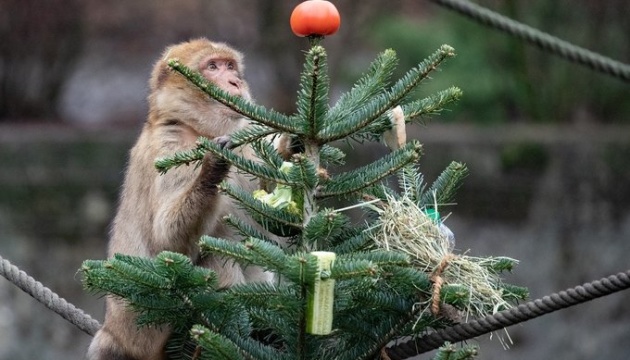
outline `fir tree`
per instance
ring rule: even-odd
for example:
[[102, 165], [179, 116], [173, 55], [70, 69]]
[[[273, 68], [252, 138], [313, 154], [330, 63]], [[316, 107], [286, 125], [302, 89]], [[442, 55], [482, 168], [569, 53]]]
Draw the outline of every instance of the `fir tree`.
[[[174, 167], [196, 163], [209, 151], [243, 171], [276, 184], [275, 191], [250, 193], [223, 182], [221, 191], [240, 203], [268, 232], [287, 238], [289, 245], [282, 247], [234, 216], [223, 219], [243, 236], [239, 241], [203, 236], [198, 243], [204, 254], [216, 254], [246, 265], [256, 265], [279, 275], [276, 283], [250, 283], [219, 289], [213, 271], [195, 266], [183, 255], [164, 251], [155, 260], [121, 255], [105, 261], [87, 260], [82, 267], [86, 289], [124, 298], [139, 315], [139, 326], [169, 325], [175, 331], [167, 347], [170, 359], [376, 359], [389, 342], [405, 336], [417, 336], [464, 319], [466, 315], [479, 316], [509, 307], [509, 302], [526, 297], [526, 289], [502, 283], [497, 274], [512, 268], [517, 261], [507, 258], [471, 258], [452, 254], [452, 243], [444, 230], [438, 211], [450, 203], [467, 170], [463, 164], [453, 163], [427, 188], [416, 165], [423, 148], [416, 140], [401, 143], [393, 151], [370, 164], [341, 173], [334, 170], [347, 156], [339, 147], [339, 141], [379, 141], [405, 123], [421, 121], [425, 117], [436, 114], [462, 95], [456, 86], [420, 100], [413, 99], [414, 90], [447, 59], [454, 56], [454, 50], [445, 44], [398, 80], [391, 80], [398, 61], [394, 50], [383, 51], [351, 89], [330, 106], [326, 50], [315, 43], [306, 54], [294, 114], [286, 115], [229, 95], [175, 60], [169, 65], [213, 97], [251, 120], [253, 125], [232, 135], [232, 147], [252, 146], [260, 161], [248, 160], [201, 137], [196, 148], [156, 161], [157, 171], [165, 172]], [[304, 149], [285, 164], [269, 138], [285, 133]], [[342, 210], [326, 204], [341, 197], [369, 214], [368, 220], [354, 221]], [[457, 349], [447, 344], [438, 353], [435, 359], [469, 359], [477, 353], [474, 348]], [[395, 108], [405, 116], [402, 125], [392, 121]], [[396, 189], [385, 181], [393, 176], [399, 180]], [[464, 270], [472, 267], [474, 274], [467, 278]], [[325, 267], [321, 260], [334, 253]], [[410, 229], [413, 220], [419, 224]]]

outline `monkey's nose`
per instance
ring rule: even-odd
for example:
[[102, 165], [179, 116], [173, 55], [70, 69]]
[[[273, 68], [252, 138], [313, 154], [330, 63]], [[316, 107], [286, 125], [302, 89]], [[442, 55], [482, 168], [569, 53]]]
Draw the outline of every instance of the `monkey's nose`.
[[235, 80], [231, 80], [230, 79], [229, 84], [237, 88], [238, 89], [240, 89], [240, 82], [234, 81]]

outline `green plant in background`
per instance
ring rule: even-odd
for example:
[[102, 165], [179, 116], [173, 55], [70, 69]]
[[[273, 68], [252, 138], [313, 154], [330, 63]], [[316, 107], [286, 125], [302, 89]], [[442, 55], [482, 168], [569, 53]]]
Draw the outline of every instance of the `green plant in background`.
[[[281, 114], [225, 93], [175, 60], [170, 65], [217, 100], [251, 119], [253, 125], [230, 136], [233, 146], [251, 146], [261, 161], [249, 161], [207, 139], [199, 138], [198, 147], [155, 162], [160, 172], [200, 161], [208, 150], [243, 171], [277, 184], [272, 193], [250, 193], [224, 182], [220, 190], [239, 204], [270, 233], [285, 238], [286, 246], [232, 218], [226, 220], [240, 232], [242, 239], [226, 239], [204, 236], [198, 242], [203, 254], [219, 255], [246, 265], [259, 266], [278, 275], [275, 283], [249, 283], [219, 289], [214, 271], [194, 266], [186, 256], [165, 251], [154, 259], [118, 255], [106, 261], [87, 260], [82, 268], [86, 288], [94, 292], [102, 292], [125, 299], [139, 315], [139, 325], [169, 325], [174, 331], [167, 350], [171, 359], [375, 359], [389, 342], [405, 337], [413, 337], [473, 317], [482, 316], [510, 307], [509, 302], [527, 297], [526, 289], [502, 283], [499, 273], [513, 268], [517, 261], [509, 258], [474, 258], [453, 254], [453, 238], [438, 215], [450, 203], [467, 171], [465, 165], [454, 162], [428, 187], [416, 166], [423, 147], [416, 141], [405, 141], [405, 124], [436, 113], [460, 97], [461, 91], [453, 86], [419, 100], [412, 98], [415, 89], [455, 51], [445, 44], [394, 82], [392, 78], [399, 61], [393, 49], [382, 52], [349, 91], [331, 106], [326, 50], [314, 40], [305, 60], [294, 115]], [[335, 145], [338, 140], [379, 141], [384, 139], [393, 151], [372, 163], [343, 172], [332, 171], [343, 162], [346, 154]], [[304, 149], [285, 163], [272, 145], [270, 137], [284, 132]], [[368, 214], [368, 221], [354, 222], [340, 209], [327, 205], [329, 199], [344, 198]], [[447, 344], [438, 353], [435, 359], [466, 359], [474, 357], [477, 350], [469, 346], [459, 350]], [[387, 178], [396, 176], [400, 191], [386, 184]]]
[[[420, 20], [399, 15], [395, 17], [385, 17], [367, 30], [365, 35], [378, 47], [385, 45], [401, 52], [401, 65], [409, 67], [424, 49], [437, 47], [441, 42], [449, 42], [467, 57], [458, 60], [460, 66], [442, 75], [426, 88], [432, 90], [454, 82], [460, 83], [466, 95], [462, 100], [461, 106], [444, 116], [446, 121], [455, 119], [483, 124], [490, 124], [516, 120], [549, 123], [569, 123], [581, 118], [603, 123], [627, 123], [630, 118], [630, 104], [622, 100], [627, 92], [625, 83], [616, 79], [609, 78], [548, 55], [544, 52], [528, 46], [517, 39], [489, 30], [455, 14], [436, 12]], [[572, 6], [568, 12], [566, 4], [541, 0], [524, 3], [509, 0], [500, 4], [492, 3], [501, 13], [591, 49], [611, 54], [620, 59], [627, 58], [628, 44], [624, 36], [628, 31], [624, 17], [609, 4], [592, 3], [587, 6]]]
[[[466, 95], [461, 101], [461, 105], [442, 116], [445, 121], [462, 118], [484, 124], [503, 123], [508, 117], [506, 108], [497, 104], [505, 105], [515, 101], [510, 95], [515, 85], [515, 81], [509, 73], [509, 69], [494, 65], [499, 60], [496, 51], [490, 52], [491, 45], [501, 41], [500, 35], [492, 33], [484, 34], [484, 42], [479, 41], [479, 27], [474, 24], [465, 22], [456, 16], [446, 15], [433, 17], [422, 22], [404, 18], [394, 17], [384, 18], [369, 30], [368, 37], [379, 46], [387, 44], [401, 53], [401, 67], [411, 66], [426, 50], [440, 45], [439, 41], [456, 43], [460, 53], [466, 54], [465, 58], [458, 58], [459, 67], [452, 69], [426, 84], [425, 91], [435, 91], [446, 84], [457, 83], [461, 84]], [[466, 90], [469, 85], [472, 91]]]

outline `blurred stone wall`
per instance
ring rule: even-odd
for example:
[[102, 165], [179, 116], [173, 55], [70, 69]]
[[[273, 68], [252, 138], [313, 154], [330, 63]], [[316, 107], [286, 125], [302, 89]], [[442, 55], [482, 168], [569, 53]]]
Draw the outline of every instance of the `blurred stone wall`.
[[[591, 128], [528, 126], [477, 127], [462, 125], [441, 125], [436, 123], [415, 130], [410, 136], [420, 139], [426, 150], [420, 163], [426, 181], [430, 182], [453, 160], [466, 162], [471, 173], [457, 196], [458, 205], [447, 209], [452, 213], [445, 222], [457, 236], [457, 249], [476, 255], [503, 255], [517, 258], [522, 262], [508, 281], [529, 287], [533, 299], [629, 268], [630, 232], [630, 128]], [[104, 258], [109, 222], [113, 215], [129, 148], [140, 128], [126, 128], [92, 131], [61, 127], [2, 126], [0, 132], [0, 254], [73, 303], [102, 321], [103, 299], [83, 291], [77, 271], [83, 260]], [[481, 359], [627, 359], [630, 355], [630, 293], [617, 294], [524, 323], [508, 329], [513, 343], [510, 350], [504, 350], [497, 338], [481, 337]], [[90, 338], [0, 277], [0, 359], [27, 360], [81, 359], [86, 349]], [[373, 144], [361, 151], [364, 162], [379, 157], [385, 150], [381, 144]]]

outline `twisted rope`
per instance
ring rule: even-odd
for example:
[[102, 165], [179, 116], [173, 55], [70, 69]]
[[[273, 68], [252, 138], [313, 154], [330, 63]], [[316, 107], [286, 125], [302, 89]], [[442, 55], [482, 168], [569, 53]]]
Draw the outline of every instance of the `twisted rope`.
[[436, 349], [448, 341], [453, 343], [463, 341], [553, 312], [559, 310], [630, 288], [630, 270], [569, 289], [535, 300], [520, 305], [474, 321], [459, 324], [439, 330], [428, 335], [393, 346], [387, 349], [389, 356], [392, 360], [400, 360], [409, 358], [428, 351]]
[[572, 44], [568, 42], [521, 23], [495, 12], [466, 0], [430, 0], [433, 2], [462, 14], [484, 25], [501, 30], [537, 46], [566, 60], [586, 66], [594, 70], [616, 77], [625, 81], [630, 81], [630, 65], [620, 62]]
[[456, 255], [449, 253], [443, 258], [437, 268], [433, 272], [430, 278], [433, 283], [432, 297], [431, 302], [431, 311], [434, 316], [438, 316], [440, 309], [440, 299], [441, 289], [444, 281], [441, 276], [446, 268], [450, 263], [450, 261], [456, 258]]
[[68, 321], [73, 324], [86, 333], [93, 336], [100, 327], [99, 322], [84, 312], [60, 297], [55, 293], [14, 265], [0, 256], [0, 274], [25, 292]]

